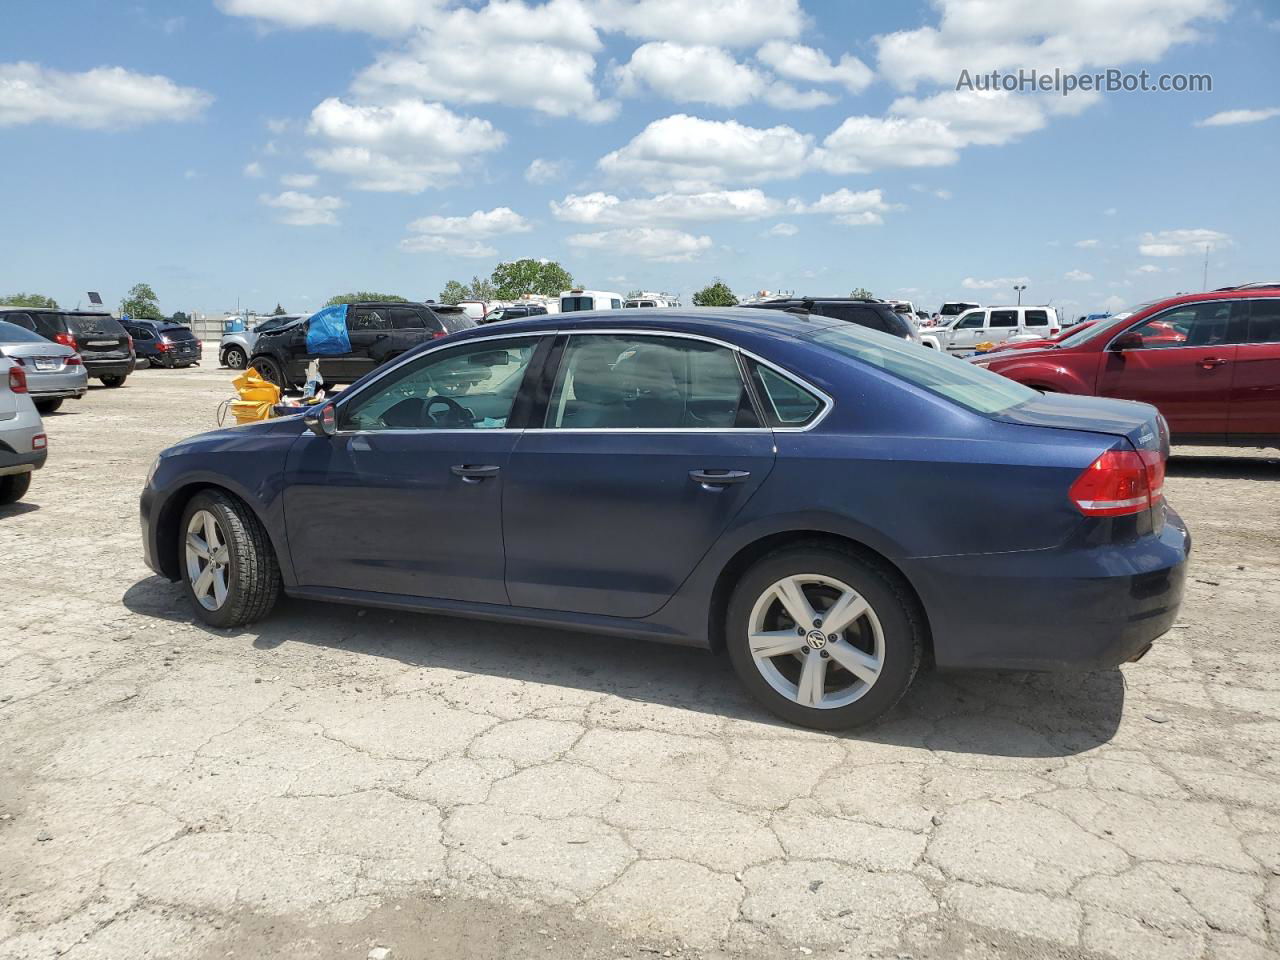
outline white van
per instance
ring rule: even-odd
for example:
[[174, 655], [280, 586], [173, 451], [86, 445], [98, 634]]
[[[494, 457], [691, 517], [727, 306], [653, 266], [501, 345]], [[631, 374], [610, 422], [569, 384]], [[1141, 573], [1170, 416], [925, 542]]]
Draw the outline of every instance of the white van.
[[460, 300], [456, 305], [462, 307], [467, 316], [478, 323], [482, 322], [489, 310], [489, 306], [485, 301], [471, 299], [473, 300]]
[[563, 292], [560, 296], [559, 312], [563, 313], [584, 311], [618, 309], [622, 309], [624, 300], [621, 294], [614, 292], [577, 289]]
[[627, 299], [623, 308], [679, 308], [682, 304], [674, 294], [643, 292], [638, 297]]
[[979, 344], [1000, 344], [1018, 336], [1055, 337], [1061, 332], [1062, 325], [1055, 308], [1034, 305], [981, 307], [969, 310], [961, 314], [948, 326], [922, 330], [922, 345], [957, 354], [972, 353]]

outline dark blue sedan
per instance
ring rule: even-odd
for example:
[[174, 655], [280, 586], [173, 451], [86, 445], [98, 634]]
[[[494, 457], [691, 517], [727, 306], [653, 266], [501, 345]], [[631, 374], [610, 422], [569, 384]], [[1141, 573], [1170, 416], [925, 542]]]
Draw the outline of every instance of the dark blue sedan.
[[455, 334], [398, 358], [310, 414], [194, 436], [162, 453], [140, 501], [147, 564], [188, 591], [200, 619], [217, 626], [237, 626], [267, 615], [281, 591], [293, 597], [518, 621], [727, 650], [740, 679], [767, 708], [798, 724], [835, 729], [878, 718], [902, 696], [923, 661], [944, 668], [1098, 669], [1137, 659], [1172, 625], [1181, 599], [1190, 538], [1161, 495], [1168, 431], [1154, 407], [1130, 402], [1042, 393], [914, 344], [829, 318], [766, 311], [666, 309], [535, 317]]

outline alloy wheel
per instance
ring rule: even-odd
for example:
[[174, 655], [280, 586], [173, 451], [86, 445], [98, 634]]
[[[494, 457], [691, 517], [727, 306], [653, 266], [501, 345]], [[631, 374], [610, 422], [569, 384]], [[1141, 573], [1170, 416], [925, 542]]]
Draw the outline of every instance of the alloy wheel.
[[192, 514], [188, 524], [185, 543], [185, 557], [188, 577], [193, 594], [198, 603], [211, 612], [220, 609], [227, 600], [230, 568], [229, 549], [224, 532], [214, 515], [206, 510], [200, 510]]
[[867, 600], [845, 582], [821, 574], [799, 574], [782, 578], [763, 591], [753, 606], [748, 622], [748, 645], [752, 659], [764, 680], [776, 691], [798, 705], [814, 709], [836, 709], [857, 701], [873, 687], [884, 668], [885, 646], [881, 622]]

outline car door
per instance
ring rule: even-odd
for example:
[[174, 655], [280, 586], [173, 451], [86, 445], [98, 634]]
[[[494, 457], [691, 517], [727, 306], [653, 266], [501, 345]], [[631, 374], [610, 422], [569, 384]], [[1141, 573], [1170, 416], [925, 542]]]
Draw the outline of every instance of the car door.
[[985, 336], [978, 342], [1000, 344], [1019, 332], [1020, 323], [1020, 310], [1016, 308], [1007, 309], [989, 309], [988, 314], [988, 319]]
[[541, 338], [529, 336], [475, 340], [427, 353], [394, 367], [336, 404], [338, 431], [330, 438], [304, 432], [290, 451], [286, 471], [284, 501], [290, 553], [300, 585], [506, 605], [501, 504], [510, 454], [521, 432], [516, 418], [526, 415], [517, 406]]
[[1255, 299], [1248, 303], [1249, 312], [1247, 341], [1238, 345], [1232, 376], [1228, 431], [1232, 440], [1259, 438], [1273, 443], [1280, 434], [1280, 298]]
[[1176, 306], [1125, 331], [1114, 338], [1101, 357], [1097, 389], [1099, 395], [1143, 401], [1155, 405], [1166, 418], [1175, 437], [1211, 442], [1224, 442], [1228, 430], [1230, 394], [1238, 341], [1243, 338], [1248, 312], [1243, 301], [1215, 300]]
[[351, 348], [350, 352], [344, 355], [321, 358], [320, 369], [327, 382], [351, 383], [373, 370], [391, 347], [394, 328], [390, 318], [390, 310], [384, 307], [353, 307], [348, 310], [346, 322]]
[[774, 458], [772, 431], [762, 426], [744, 383], [735, 349], [700, 339], [642, 333], [582, 333], [557, 342], [558, 361], [544, 371], [545, 411], [533, 415], [542, 426], [524, 431], [513, 453], [502, 497], [508, 592], [513, 605], [633, 618], [649, 616], [667, 602], [770, 473]]
[[946, 349], [951, 352], [968, 352], [974, 350], [977, 343], [981, 342], [986, 333], [986, 321], [987, 311], [982, 309], [967, 312], [958, 319], [947, 335]]

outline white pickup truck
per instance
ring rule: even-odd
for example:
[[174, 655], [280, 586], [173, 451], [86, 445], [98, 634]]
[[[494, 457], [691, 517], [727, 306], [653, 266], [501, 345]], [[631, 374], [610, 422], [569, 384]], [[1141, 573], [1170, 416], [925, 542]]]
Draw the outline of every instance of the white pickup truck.
[[999, 344], [1018, 339], [1055, 337], [1062, 331], [1062, 324], [1054, 307], [1035, 305], [983, 307], [967, 310], [946, 326], [920, 329], [921, 341], [924, 346], [960, 355], [973, 353], [981, 344]]

